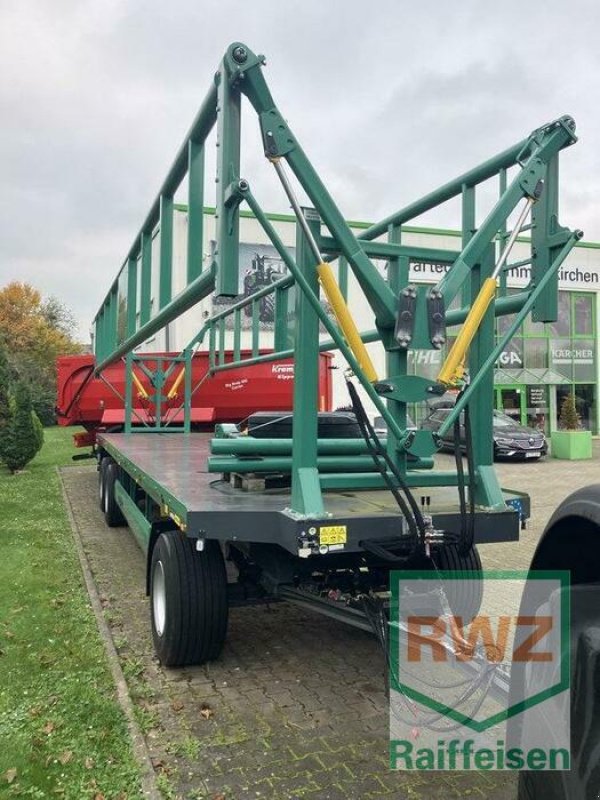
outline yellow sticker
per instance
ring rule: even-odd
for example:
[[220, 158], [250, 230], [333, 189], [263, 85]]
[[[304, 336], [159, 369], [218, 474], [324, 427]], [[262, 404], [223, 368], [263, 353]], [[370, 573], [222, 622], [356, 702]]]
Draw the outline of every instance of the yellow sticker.
[[327, 526], [320, 528], [319, 539], [321, 545], [345, 544], [347, 540], [347, 526]]

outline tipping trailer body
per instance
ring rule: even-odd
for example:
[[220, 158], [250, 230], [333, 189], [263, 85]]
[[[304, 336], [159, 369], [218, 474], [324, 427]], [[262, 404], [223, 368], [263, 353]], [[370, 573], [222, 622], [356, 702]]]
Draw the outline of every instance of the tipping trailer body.
[[[293, 392], [294, 366], [292, 358], [209, 375], [209, 355], [200, 351], [192, 357], [192, 384], [200, 386], [192, 396], [191, 422], [197, 426], [228, 422], [239, 422], [265, 406], [265, 397], [269, 397], [269, 408], [274, 411], [286, 411], [293, 407]], [[91, 354], [61, 356], [57, 360], [57, 396], [56, 411], [58, 424], [62, 426], [84, 426], [87, 435], [76, 434], [75, 445], [88, 446], [95, 443], [95, 435], [98, 430], [116, 429], [125, 424], [126, 366], [121, 360], [109, 366], [100, 377], [95, 374], [96, 358]], [[332, 402], [331, 354], [321, 353], [319, 365], [319, 405], [321, 411], [330, 411]], [[133, 406], [139, 425], [152, 419], [152, 406], [138, 392]], [[181, 423], [183, 416], [180, 394], [172, 400], [173, 424]], [[149, 374], [139, 371], [139, 380], [148, 394], [153, 390]], [[174, 357], [176, 353], [155, 353], [155, 359]], [[148, 363], [150, 370], [155, 368], [156, 362], [151, 359]], [[230, 352], [226, 358], [233, 358]]]

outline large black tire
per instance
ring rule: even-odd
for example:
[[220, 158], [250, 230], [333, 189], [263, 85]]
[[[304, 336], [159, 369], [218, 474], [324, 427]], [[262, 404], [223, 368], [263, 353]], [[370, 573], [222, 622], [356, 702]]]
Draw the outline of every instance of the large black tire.
[[451, 545], [435, 550], [432, 554], [433, 561], [438, 569], [456, 572], [464, 576], [465, 582], [458, 580], [446, 581], [444, 586], [449, 605], [453, 612], [462, 617], [465, 623], [470, 622], [479, 612], [483, 595], [482, 566], [479, 554], [476, 546], [472, 546], [463, 556], [456, 546]]
[[108, 461], [104, 473], [104, 512], [106, 524], [110, 527], [126, 526], [126, 521], [116, 501], [115, 492], [115, 484], [118, 477], [118, 465], [111, 459], [105, 459]]
[[600, 797], [600, 769], [597, 756], [600, 744], [600, 624], [600, 584], [578, 584], [570, 587], [570, 642], [571, 664], [570, 702], [571, 752], [571, 771], [521, 771], [519, 777], [518, 800], [575, 800]]
[[101, 511], [104, 512], [104, 497], [106, 473], [106, 468], [111, 460], [108, 456], [104, 455], [101, 459], [98, 468], [98, 490], [99, 506]]
[[228, 614], [226, 567], [218, 541], [205, 541], [203, 551], [196, 551], [195, 540], [187, 538], [178, 531], [170, 531], [160, 535], [153, 549], [150, 576], [151, 617], [152, 633], [156, 654], [163, 665], [171, 667], [202, 664], [217, 658], [221, 651], [226, 637]]

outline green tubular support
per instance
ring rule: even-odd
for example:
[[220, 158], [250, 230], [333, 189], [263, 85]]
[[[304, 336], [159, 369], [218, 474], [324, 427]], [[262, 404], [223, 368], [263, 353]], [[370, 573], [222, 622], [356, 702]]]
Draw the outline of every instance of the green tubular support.
[[241, 99], [239, 90], [231, 85], [230, 74], [224, 61], [220, 74], [218, 89], [218, 127], [217, 134], [219, 143], [217, 166], [217, 209], [216, 213], [217, 235], [217, 246], [215, 257], [218, 264], [216, 290], [217, 296], [235, 297], [239, 290], [239, 209], [236, 203], [232, 208], [227, 201], [227, 193], [231, 182], [239, 179], [240, 165], [240, 145]]
[[160, 232], [159, 283], [159, 307], [161, 310], [170, 302], [172, 295], [172, 279], [173, 229], [173, 196], [162, 195], [159, 202]]
[[142, 233], [140, 237], [141, 259], [141, 295], [140, 322], [141, 326], [145, 325], [150, 321], [151, 311], [152, 255], [152, 238], [151, 233]]
[[187, 247], [187, 284], [191, 283], [201, 274], [203, 263], [203, 235], [204, 193], [204, 145], [192, 139], [188, 142], [188, 224]]
[[[291, 507], [293, 512], [305, 516], [323, 516], [324, 510], [317, 470], [318, 359], [319, 319], [305, 292], [296, 291], [295, 364], [296, 375], [302, 375], [302, 380], [294, 380], [293, 398], [294, 420], [292, 443], [292, 492]], [[319, 288], [315, 260], [301, 226], [297, 225], [296, 251], [298, 267], [312, 294], [318, 298]], [[313, 229], [319, 224], [307, 217], [308, 225]]]
[[[240, 436], [233, 438], [211, 439], [211, 453], [216, 455], [268, 456], [291, 455], [293, 440], [289, 438], [285, 439], [270, 439], [254, 438], [250, 436]], [[368, 452], [366, 444], [363, 439], [352, 439], [317, 439], [317, 455], [362, 455]], [[381, 440], [385, 446], [386, 439]]]

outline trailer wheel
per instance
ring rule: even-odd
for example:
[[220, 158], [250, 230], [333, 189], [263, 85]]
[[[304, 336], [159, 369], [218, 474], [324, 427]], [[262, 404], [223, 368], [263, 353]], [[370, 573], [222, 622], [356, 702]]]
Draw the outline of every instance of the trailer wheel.
[[463, 618], [465, 622], [471, 621], [478, 613], [481, 605], [483, 590], [483, 583], [481, 579], [482, 564], [476, 546], [472, 546], [465, 554], [461, 554], [456, 546], [450, 545], [433, 552], [432, 559], [439, 570], [458, 572], [464, 575], [465, 581], [447, 581], [445, 587], [448, 602], [453, 612]]
[[206, 541], [202, 551], [196, 551], [194, 540], [187, 538], [178, 531], [170, 531], [160, 535], [153, 550], [151, 563], [150, 586], [152, 635], [157, 656], [163, 665], [171, 667], [205, 663], [218, 657], [224, 644], [228, 620], [227, 581], [224, 561], [218, 541]]
[[98, 481], [99, 503], [100, 510], [104, 512], [104, 499], [106, 474], [106, 468], [111, 459], [108, 456], [104, 455], [100, 461], [98, 469]]
[[118, 475], [118, 465], [111, 459], [104, 459], [108, 462], [104, 474], [104, 509], [105, 521], [109, 527], [116, 527], [126, 525], [126, 521], [116, 501], [115, 492], [115, 485]]

